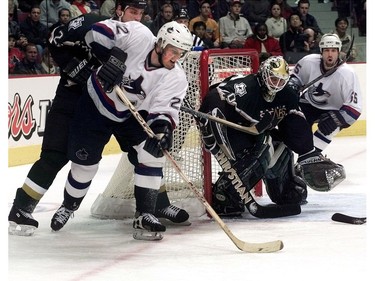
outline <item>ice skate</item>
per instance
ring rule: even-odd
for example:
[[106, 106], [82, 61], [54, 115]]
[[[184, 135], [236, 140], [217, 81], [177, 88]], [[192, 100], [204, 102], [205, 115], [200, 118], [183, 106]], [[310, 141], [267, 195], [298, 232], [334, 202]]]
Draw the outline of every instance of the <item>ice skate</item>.
[[8, 217], [9, 225], [8, 229], [8, 233], [12, 235], [25, 236], [30, 236], [34, 234], [36, 228], [38, 228], [38, 222], [35, 220], [31, 214], [27, 212], [17, 208], [13, 205]]
[[74, 211], [66, 208], [64, 205], [61, 205], [60, 207], [53, 216], [51, 220], [51, 225], [52, 230], [57, 231], [59, 230], [66, 224], [70, 217], [74, 217], [73, 216]]
[[160, 232], [165, 232], [166, 228], [163, 224], [161, 224], [157, 218], [153, 215], [148, 213], [139, 213], [137, 212], [134, 219], [133, 224], [134, 231], [133, 234], [133, 238], [137, 240], [147, 240], [151, 241], [156, 240], [160, 240], [164, 237], [163, 236]]
[[185, 210], [178, 207], [174, 205], [170, 205], [166, 207], [156, 210], [155, 216], [163, 222], [168, 223], [172, 222], [174, 224], [186, 226], [191, 225], [191, 222], [187, 219], [189, 219], [189, 215]]

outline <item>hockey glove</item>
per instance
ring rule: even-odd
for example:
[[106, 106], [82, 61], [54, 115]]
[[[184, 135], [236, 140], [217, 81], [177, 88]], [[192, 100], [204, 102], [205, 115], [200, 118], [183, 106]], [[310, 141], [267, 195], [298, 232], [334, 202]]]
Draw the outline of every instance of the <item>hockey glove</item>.
[[105, 63], [103, 65], [98, 72], [97, 75], [102, 86], [104, 91], [108, 92], [112, 91], [113, 87], [121, 83], [124, 74], [126, 69], [125, 62], [127, 58], [127, 54], [117, 47], [113, 47], [110, 54], [108, 61]]
[[311, 152], [301, 156], [297, 160], [299, 167], [297, 166], [298, 171], [297, 174], [300, 174], [309, 187], [317, 191], [323, 191], [325, 192], [330, 190], [343, 181], [346, 177], [345, 168], [340, 164], [338, 164], [325, 157], [319, 152], [315, 150], [316, 151]]
[[263, 133], [267, 130], [272, 129], [277, 123], [274, 124], [275, 117], [275, 113], [272, 109], [272, 111], [265, 111], [260, 121], [255, 126], [259, 133], [259, 134]]
[[67, 65], [62, 72], [66, 74], [68, 79], [78, 84], [82, 85], [86, 84], [87, 81], [91, 74], [93, 70], [92, 69], [93, 65], [85, 59], [81, 60], [80, 60], [75, 57], [67, 64]]
[[148, 138], [145, 143], [144, 148], [147, 152], [154, 156], [154, 157], [159, 158], [163, 156], [163, 150], [169, 150], [172, 145], [173, 137], [172, 126], [170, 122], [164, 119], [157, 119], [151, 123], [150, 127], [155, 134], [157, 138]]
[[321, 132], [325, 135], [329, 135], [338, 128], [344, 128], [348, 127], [348, 125], [343, 117], [340, 113], [339, 111], [329, 111], [323, 114], [322, 114], [320, 119], [318, 123], [318, 127]]

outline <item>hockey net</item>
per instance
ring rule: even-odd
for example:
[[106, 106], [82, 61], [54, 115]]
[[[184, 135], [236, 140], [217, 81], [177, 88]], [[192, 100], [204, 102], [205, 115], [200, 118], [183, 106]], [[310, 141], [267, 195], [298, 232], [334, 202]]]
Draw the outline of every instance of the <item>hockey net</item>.
[[[208, 91], [209, 86], [220, 81], [229, 76], [237, 74], [245, 75], [256, 72], [259, 66], [258, 54], [255, 50], [245, 49], [227, 49], [219, 50], [213, 49], [202, 51], [193, 51], [188, 53], [182, 65], [186, 72], [189, 84], [184, 104], [186, 106], [193, 106], [195, 110], [199, 108], [201, 100]], [[211, 188], [217, 178], [220, 167], [216, 164], [216, 160], [203, 150], [199, 132], [193, 118], [190, 114], [180, 111], [180, 125], [174, 130], [173, 145], [170, 152], [183, 172], [196, 187], [200, 189], [209, 203], [212, 201]], [[91, 208], [92, 216], [104, 219], [116, 219], [133, 218], [135, 210], [134, 187], [134, 168], [127, 158], [127, 154], [123, 153], [120, 161], [111, 179], [103, 193], [99, 194]], [[193, 218], [205, 214], [205, 208], [175, 170], [172, 164], [167, 160], [163, 171], [165, 183], [169, 198], [172, 204], [185, 209]], [[255, 189], [256, 196], [261, 193], [261, 183]]]

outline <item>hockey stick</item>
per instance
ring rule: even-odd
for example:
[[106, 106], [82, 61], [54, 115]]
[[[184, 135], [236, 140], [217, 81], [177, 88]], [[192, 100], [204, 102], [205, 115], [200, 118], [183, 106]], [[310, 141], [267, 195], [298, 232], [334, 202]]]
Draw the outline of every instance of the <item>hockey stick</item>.
[[250, 127], [240, 125], [215, 116], [198, 111], [195, 110], [191, 108], [183, 106], [181, 106], [181, 110], [191, 114], [196, 117], [205, 118], [214, 122], [216, 122], [235, 129], [246, 133], [254, 135], [258, 135], [259, 133], [255, 125]]
[[348, 60], [352, 50], [354, 42], [354, 35], [352, 35], [352, 39], [351, 44], [344, 59], [337, 64], [337, 65], [321, 75], [317, 77], [303, 86], [302, 87], [299, 92], [303, 92], [308, 88], [323, 78], [328, 76], [335, 72], [338, 68]]
[[351, 224], [355, 224], [358, 225], [365, 224], [367, 221], [367, 217], [361, 217], [363, 218], [358, 217], [354, 217], [339, 213], [335, 213], [335, 215], [334, 213], [331, 219], [334, 221], [339, 222]]
[[[201, 193], [187, 177], [183, 172], [175, 160], [174, 160], [167, 150], [163, 150], [163, 152], [166, 157], [171, 163], [180, 176], [188, 183], [189, 187], [192, 191], [205, 207], [208, 212], [211, 216], [219, 225], [235, 245], [238, 249], [246, 252], [253, 253], [266, 253], [280, 251], [283, 247], [283, 242], [279, 240], [261, 243], [249, 243], [241, 240], [236, 237], [210, 205]], [[117, 94], [124, 104], [128, 107], [132, 114], [143, 128], [149, 137], [155, 138], [156, 136], [149, 126], [133, 105], [128, 99], [123, 92], [120, 87], [116, 85], [114, 88]]]

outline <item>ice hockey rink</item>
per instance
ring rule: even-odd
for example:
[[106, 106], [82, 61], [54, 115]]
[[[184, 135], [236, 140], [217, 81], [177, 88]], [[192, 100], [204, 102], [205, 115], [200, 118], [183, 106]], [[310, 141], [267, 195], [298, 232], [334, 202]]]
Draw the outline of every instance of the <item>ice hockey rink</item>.
[[[257, 219], [248, 214], [240, 219], [225, 219], [224, 221], [236, 237], [247, 242], [263, 242], [282, 239], [285, 248], [275, 253], [247, 253], [239, 251], [225, 233], [215, 221], [205, 216], [193, 218], [191, 226], [169, 226], [162, 241], [137, 241], [132, 238], [132, 220], [99, 220], [90, 216], [90, 208], [97, 195], [103, 191], [117, 165], [120, 154], [105, 156], [89, 191], [80, 208], [61, 231], [53, 233], [50, 229], [50, 220], [55, 211], [61, 205], [64, 185], [69, 166], [65, 167], [58, 175], [53, 185], [40, 202], [34, 214], [40, 225], [33, 237], [8, 236], [8, 280], [14, 281], [35, 280], [74, 281], [127, 280], [142, 281], [159, 280], [163, 281], [206, 280], [370, 280], [371, 273], [374, 278], [374, 270], [370, 266], [372, 236], [369, 232], [371, 221], [363, 225], [350, 225], [331, 221], [332, 214], [336, 212], [363, 217], [368, 215], [369, 192], [373, 185], [366, 181], [366, 164], [367, 158], [366, 137], [337, 137], [326, 152], [329, 158], [346, 166], [347, 179], [329, 193], [320, 193], [309, 189], [308, 204], [302, 207], [302, 213], [297, 216], [272, 219]], [[7, 168], [7, 178], [12, 180], [5, 185], [8, 204], [7, 215], [17, 188], [22, 184], [30, 165]], [[258, 199], [261, 204], [269, 203], [268, 197], [264, 196]], [[371, 179], [371, 169], [367, 168], [368, 178]]]

